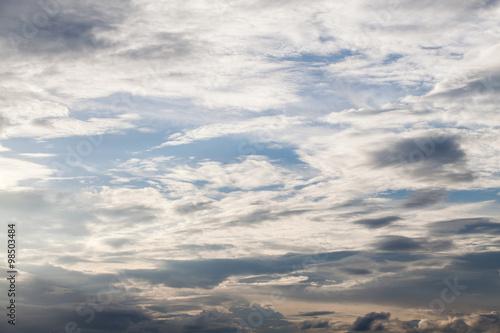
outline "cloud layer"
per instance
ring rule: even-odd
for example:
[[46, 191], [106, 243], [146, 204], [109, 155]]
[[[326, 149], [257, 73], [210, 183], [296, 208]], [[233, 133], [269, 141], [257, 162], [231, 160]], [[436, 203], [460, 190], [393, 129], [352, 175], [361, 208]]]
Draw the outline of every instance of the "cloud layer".
[[[408, 1], [222, 1], [93, 1], [44, 0], [39, 2], [10, 1], [0, 2], [0, 100], [0, 208], [4, 221], [19, 225], [20, 273], [19, 324], [24, 332], [59, 331], [81, 328], [83, 332], [361, 332], [497, 332], [500, 229], [498, 220], [500, 141], [498, 108], [500, 83], [498, 1], [442, 1], [435, 3]], [[2, 320], [0, 331], [9, 329]], [[1, 304], [9, 300], [0, 293]]]

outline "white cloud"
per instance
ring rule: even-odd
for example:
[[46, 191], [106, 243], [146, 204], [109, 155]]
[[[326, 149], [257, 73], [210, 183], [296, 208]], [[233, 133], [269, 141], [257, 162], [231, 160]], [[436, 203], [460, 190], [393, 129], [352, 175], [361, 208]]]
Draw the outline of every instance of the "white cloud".
[[287, 117], [283, 115], [277, 116], [261, 117], [239, 122], [213, 124], [187, 131], [183, 134], [177, 133], [170, 136], [168, 141], [160, 145], [159, 147], [180, 145], [189, 143], [200, 140], [204, 140], [233, 134], [254, 133], [260, 133], [259, 137], [263, 137], [268, 141], [273, 141], [273, 138], [279, 139], [279, 131], [286, 129], [293, 126], [299, 125], [303, 122], [300, 117]]
[[42, 165], [17, 159], [0, 157], [0, 168], [2, 171], [0, 175], [0, 188], [5, 190], [14, 188], [20, 185], [24, 180], [46, 180], [54, 171]]

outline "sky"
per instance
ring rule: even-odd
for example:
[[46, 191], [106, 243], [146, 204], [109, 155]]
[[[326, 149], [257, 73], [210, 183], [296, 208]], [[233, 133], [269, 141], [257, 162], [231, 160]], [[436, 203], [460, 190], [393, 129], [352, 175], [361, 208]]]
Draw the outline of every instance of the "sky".
[[[94, 0], [0, 0], [0, 195], [1, 229], [0, 332], [59, 333], [321, 332], [500, 333], [500, 115], [497, 109], [500, 102], [500, 2], [495, 0], [355, 0], [351, 1], [297, 0], [202, 1]], [[7, 224], [16, 224], [16, 326], [8, 324]]]

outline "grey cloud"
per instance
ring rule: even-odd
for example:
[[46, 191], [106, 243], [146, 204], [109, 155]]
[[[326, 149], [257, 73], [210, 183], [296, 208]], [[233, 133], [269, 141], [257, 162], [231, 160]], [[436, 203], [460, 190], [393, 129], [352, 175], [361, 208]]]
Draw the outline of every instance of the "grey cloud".
[[8, 118], [7, 118], [2, 115], [0, 115], [0, 135], [1, 135], [4, 129], [9, 126], [9, 122]]
[[305, 209], [287, 210], [272, 213], [270, 210], [264, 209], [259, 209], [242, 217], [232, 221], [228, 223], [231, 225], [236, 226], [252, 224], [257, 224], [266, 221], [276, 220], [280, 218], [280, 217], [284, 217], [305, 214], [314, 210], [309, 209]]
[[98, 2], [90, 1], [69, 4], [58, 1], [29, 2], [25, 1], [8, 1], [3, 2], [6, 9], [3, 13], [0, 28], [6, 32], [11, 46], [21, 51], [39, 55], [48, 54], [55, 54], [80, 52], [84, 50], [88, 51], [94, 49], [108, 47], [110, 43], [96, 37], [97, 32], [114, 29], [114, 25], [123, 21], [126, 15], [130, 12], [131, 6], [129, 1], [120, 2], [112, 1], [106, 6], [102, 6]]
[[498, 312], [493, 312], [481, 314], [461, 315], [445, 320], [430, 320], [420, 321], [425, 324], [419, 323], [418, 327], [411, 328], [406, 332], [411, 333], [444, 333], [448, 332], [461, 333], [477, 333], [481, 332], [494, 333], [500, 332], [500, 316]]
[[61, 264], [74, 264], [80, 262], [89, 262], [91, 261], [77, 256], [69, 255], [64, 255], [66, 256], [62, 256], [57, 259], [57, 262]]
[[313, 321], [306, 321], [302, 322], [300, 329], [302, 330], [306, 330], [320, 328], [325, 328], [329, 327], [329, 320], [317, 320]]
[[296, 316], [304, 316], [309, 317], [309, 316], [313, 317], [325, 315], [335, 314], [335, 312], [333, 311], [312, 311], [314, 312], [311, 312], [301, 313]]
[[202, 306], [191, 305], [179, 304], [177, 305], [160, 305], [146, 306], [147, 309], [157, 312], [164, 313], [164, 314], [176, 312], [185, 312], [195, 310], [200, 310]]
[[[152, 318], [145, 314], [139, 309], [128, 309], [120, 307], [107, 307], [101, 312], [95, 315], [95, 319], [87, 325], [85, 325], [88, 329], [109, 332], [124, 332], [141, 323], [152, 321]], [[84, 322], [81, 318], [79, 321], [84, 325]]]
[[354, 275], [365, 275], [373, 273], [370, 270], [362, 268], [358, 268], [346, 267], [347, 268], [342, 268], [341, 270], [349, 274]]
[[211, 208], [211, 202], [199, 202], [201, 203], [183, 205], [176, 207], [176, 211], [180, 213], [181, 214], [187, 214], [192, 213], [198, 211], [209, 209]]
[[115, 248], [120, 248], [127, 244], [133, 243], [133, 240], [128, 238], [109, 238], [104, 240], [104, 243]]
[[280, 212], [275, 214], [275, 215], [279, 217], [287, 216], [300, 215], [311, 211], [313, 210], [307, 209], [302, 209], [300, 210], [289, 210]]
[[462, 311], [476, 307], [486, 310], [496, 310], [500, 292], [497, 286], [499, 277], [500, 261], [500, 252], [494, 252], [472, 253], [461, 255], [441, 254], [436, 256], [431, 250], [432, 256], [428, 255], [423, 257], [413, 256], [410, 260], [398, 262], [396, 268], [393, 261], [394, 253], [386, 252], [373, 254], [369, 253], [359, 254], [373, 262], [369, 265], [373, 270], [382, 271], [387, 268], [394, 273], [389, 276], [380, 277], [373, 281], [365, 283], [356, 290], [350, 290], [348, 294], [343, 290], [329, 292], [324, 295], [314, 295], [310, 301], [326, 301], [330, 299], [335, 299], [339, 302], [345, 301], [364, 302], [374, 302], [378, 304], [397, 305], [407, 307], [430, 309], [430, 302], [439, 298], [444, 289], [451, 285], [465, 286], [465, 290], [461, 286], [459, 295], [454, 302], [446, 305], [447, 310]]
[[[23, 233], [25, 237], [29, 237], [35, 241], [24, 244], [25, 248], [35, 248], [39, 250], [42, 243], [35, 240], [40, 239], [51, 239], [58, 235], [63, 235], [67, 238], [79, 238], [90, 234], [86, 223], [90, 221], [95, 220], [95, 216], [88, 210], [78, 208], [71, 204], [67, 204], [73, 199], [66, 197], [62, 200], [67, 193], [53, 193], [35, 190], [21, 190], [23, 191], [9, 192], [5, 191], [0, 194], [0, 209], [5, 220], [23, 221]], [[52, 222], [47, 225], [47, 221]], [[43, 224], [43, 228], [39, 227]]]
[[216, 311], [209, 311], [205, 310], [195, 316], [192, 316], [185, 319], [174, 321], [175, 324], [177, 322], [178, 329], [173, 332], [180, 332], [184, 333], [195, 332], [211, 332], [215, 333], [220, 332], [236, 331], [238, 326], [234, 322], [233, 318], [229, 314], [223, 313]]
[[220, 251], [228, 249], [234, 248], [234, 245], [230, 244], [205, 244], [201, 245], [195, 244], [184, 244], [186, 245], [181, 245], [177, 247], [180, 249], [186, 250], [194, 252], [207, 251]]
[[423, 190], [417, 191], [409, 195], [407, 201], [403, 205], [404, 208], [420, 208], [430, 206], [435, 204], [445, 199], [446, 197], [446, 191], [442, 190], [434, 190]]
[[458, 138], [453, 136], [440, 136], [436, 135], [411, 139], [404, 139], [391, 144], [385, 149], [372, 153], [372, 160], [375, 167], [381, 168], [392, 167], [397, 168], [404, 174], [409, 177], [419, 180], [429, 181], [439, 179], [441, 183], [445, 180], [452, 183], [461, 182], [471, 182], [474, 178], [473, 173], [466, 168], [466, 155], [460, 146]]
[[461, 234], [465, 235], [472, 234], [500, 234], [500, 223], [493, 222], [488, 218], [466, 218], [462, 219], [456, 219], [444, 221], [437, 222], [430, 224], [429, 228], [431, 233], [438, 235], [447, 234]]
[[[380, 316], [382, 318], [386, 317], [385, 314], [389, 315], [386, 319], [377, 319], [384, 322], [372, 323], [370, 327], [364, 327], [364, 331], [381, 331], [390, 333], [395, 332], [418, 333], [478, 333], [482, 332], [493, 333], [498, 333], [500, 325], [500, 316], [498, 312], [484, 313], [451, 313], [448, 318], [444, 319], [437, 318], [435, 319], [417, 319], [409, 321], [402, 321], [398, 319], [389, 319], [390, 313], [379, 313], [373, 312], [357, 319], [362, 319], [367, 318], [369, 322], [371, 318]], [[348, 328], [343, 325], [336, 325], [332, 328], [336, 331], [344, 331]]]
[[315, 255], [295, 254], [289, 254], [278, 257], [269, 257], [261, 259], [252, 258], [244, 259], [216, 259], [181, 261], [176, 261], [170, 260], [165, 262], [165, 268], [146, 270], [148, 269], [127, 270], [125, 274], [146, 280], [154, 284], [163, 284], [175, 288], [212, 288], [224, 281], [230, 276], [241, 275], [283, 274], [299, 270], [307, 269], [309, 264], [321, 261], [314, 258], [320, 258], [322, 262], [337, 261], [341, 259], [355, 254], [357, 252], [343, 251], [339, 252], [324, 253]]
[[402, 220], [402, 218], [397, 216], [387, 216], [385, 217], [369, 219], [363, 219], [355, 221], [354, 223], [358, 224], [363, 225], [371, 229], [384, 227], [389, 225], [396, 221]]
[[[137, 59], [158, 59], [162, 60], [181, 59], [189, 56], [196, 47], [194, 44], [193, 46], [194, 41], [183, 34], [179, 33], [160, 33], [155, 36], [161, 44], [151, 45], [135, 50], [128, 51], [119, 55], [122, 57], [127, 57]], [[174, 75], [182, 75], [178, 73]], [[201, 47], [201, 45], [197, 46]]]
[[[18, 320], [15, 328], [24, 333], [51, 332], [65, 332], [68, 323], [73, 322], [75, 326], [83, 332], [101, 333], [110, 332], [125, 332], [148, 323], [154, 324], [153, 319], [146, 314], [141, 309], [131, 306], [124, 306], [108, 305], [103, 307], [101, 311], [93, 311], [94, 316], [92, 320], [88, 322], [84, 321], [90, 319], [90, 307], [80, 309], [83, 311], [88, 310], [88, 314], [81, 316], [76, 312], [81, 303], [76, 303], [63, 306], [35, 306], [28, 304], [23, 304], [22, 309], [25, 320]], [[151, 332], [165, 332], [157, 330]], [[85, 298], [80, 301], [85, 303]]]
[[384, 312], [376, 313], [378, 312], [371, 312], [362, 317], [358, 317], [355, 321], [352, 326], [352, 331], [376, 331], [384, 328], [378, 324], [377, 325], [377, 321], [384, 320], [388, 320], [391, 314]]
[[[347, 294], [343, 290], [333, 294], [317, 295], [304, 295], [302, 288], [294, 289], [301, 293], [301, 297], [312, 297], [310, 301], [325, 299], [347, 300], [360, 302], [365, 301], [376, 301], [382, 304], [402, 304], [406, 306], [428, 306], [429, 302], [440, 295], [441, 290], [446, 286], [442, 280], [447, 279], [453, 284], [453, 279], [459, 275], [458, 284], [468, 286], [453, 306], [467, 305], [474, 306], [479, 303], [487, 307], [497, 306], [498, 290], [494, 288], [497, 282], [500, 257], [498, 252], [491, 252], [452, 257], [452, 263], [446, 267], [430, 268], [440, 262], [431, 258], [414, 262], [408, 262], [409, 269], [414, 265], [421, 267], [429, 266], [429, 268], [407, 271], [399, 271], [393, 276], [378, 279], [376, 283], [369, 283]], [[62, 303], [78, 305], [106, 286], [112, 276], [84, 274], [65, 270], [55, 267], [46, 267], [41, 270], [27, 267], [28, 272], [37, 276], [45, 276], [45, 280], [31, 285], [24, 284], [25, 292], [30, 295], [30, 303], [37, 306], [50, 304], [51, 311]], [[241, 318], [245, 319], [253, 311], [261, 312], [255, 307], [231, 311], [232, 315], [228, 317], [220, 317], [216, 314], [210, 315], [204, 314], [200, 318], [182, 313], [194, 310], [196, 306], [220, 305], [229, 301], [216, 295], [175, 303], [170, 300], [163, 303], [155, 304], [149, 310], [169, 315], [175, 311], [178, 317], [167, 320], [148, 320], [148, 315], [137, 313], [134, 320], [128, 323], [137, 330], [149, 328], [162, 329], [166, 332], [198, 332], [207, 324], [206, 329], [235, 328]], [[286, 318], [277, 315], [266, 322], [277, 331], [289, 332], [292, 327]], [[292, 254], [286, 256], [265, 258], [273, 265], [280, 266], [277, 262], [290, 260], [291, 266], [304, 261], [307, 256]], [[126, 302], [119, 307], [110, 304], [110, 320], [120, 320], [120, 311], [136, 313], [137, 309], [128, 306]], [[364, 257], [376, 259], [375, 263], [380, 267], [391, 265], [392, 257], [390, 253], [375, 254], [365, 253]], [[74, 291], [63, 295], [47, 295], [53, 286], [68, 288]], [[205, 270], [208, 265], [204, 265], [198, 270], [191, 270], [190, 274], [199, 274]], [[320, 311], [303, 314], [312, 315], [326, 315], [328, 311]], [[99, 321], [95, 329], [105, 329], [105, 324]], [[323, 261], [335, 265], [342, 265], [342, 261]], [[136, 279], [142, 277], [131, 275], [128, 271], [126, 276]], [[134, 291], [129, 289], [127, 299], [133, 296]], [[375, 323], [369, 327], [376, 330], [380, 323]], [[222, 321], [219, 326], [215, 325], [216, 318]], [[59, 322], [64, 322], [69, 317], [62, 317]], [[82, 317], [76, 318], [78, 323], [82, 322]], [[426, 276], [416, 280], [414, 276]], [[346, 257], [341, 260], [349, 260], [353, 257]], [[35, 288], [36, 292], [26, 287]], [[262, 325], [263, 329], [270, 326]], [[413, 260], [419, 260], [416, 256]], [[130, 300], [129, 304], [135, 304]], [[295, 297], [291, 294], [286, 296]], [[284, 290], [293, 291], [288, 288]]]
[[263, 222], [263, 221], [276, 219], [276, 217], [272, 216], [272, 215], [269, 210], [267, 210], [261, 209], [263, 210], [258, 210], [230, 222], [229, 221], [229, 225], [238, 226], [243, 226], [251, 224], [255, 224]]
[[109, 218], [113, 219], [114, 225], [129, 225], [129, 226], [140, 223], [151, 221], [155, 219], [160, 210], [142, 205], [138, 205], [134, 206], [130, 206], [122, 208], [116, 208], [102, 209], [96, 210], [96, 215], [100, 215]]
[[378, 249], [386, 251], [409, 251], [421, 249], [422, 245], [421, 246], [420, 242], [414, 240], [414, 239], [402, 236], [390, 236], [379, 242], [377, 244]]
[[297, 331], [296, 327], [292, 322], [288, 321], [286, 317], [280, 313], [271, 309], [254, 303], [252, 306], [232, 306], [229, 310], [238, 323], [240, 327], [247, 329], [254, 329], [258, 332], [263, 332], [276, 333], [280, 332], [284, 333]]
[[461, 256], [457, 256], [456, 259], [459, 261], [455, 264], [462, 269], [472, 270], [477, 271], [492, 270], [496, 270], [500, 269], [500, 251], [494, 251], [492, 252], [486, 252], [468, 253]]
[[271, 275], [260, 275], [258, 276], [246, 278], [240, 279], [239, 278], [238, 282], [243, 283], [257, 283], [268, 282], [276, 279], [276, 277]]
[[375, 243], [376, 248], [383, 251], [407, 251], [426, 250], [437, 251], [449, 249], [452, 245], [451, 241], [444, 240], [432, 241], [428, 241], [423, 239], [404, 237], [406, 236], [385, 236], [379, 241]]
[[430, 94], [426, 97], [432, 100], [434, 99], [459, 100], [464, 98], [473, 97], [490, 94], [493, 95], [497, 95], [500, 90], [500, 72], [488, 71], [484, 71], [481, 73], [477, 73], [473, 76], [466, 78], [466, 82], [461, 87], [450, 89], [446, 91], [438, 93]]
[[431, 137], [422, 137], [413, 139], [404, 139], [393, 144], [388, 149], [377, 152], [374, 157], [379, 167], [383, 167], [395, 165], [406, 162], [418, 164], [429, 164], [439, 166], [450, 164], [459, 163], [463, 161], [465, 157], [465, 153], [461, 149], [456, 138], [452, 137], [440, 138], [437, 140]]
[[[126, 283], [126, 277], [109, 274], [87, 274], [77, 271], [69, 270], [58, 266], [48, 265], [31, 265], [25, 264], [23, 268], [32, 277], [23, 282], [23, 289], [29, 297], [30, 304], [38, 306], [43, 305], [58, 305], [62, 303], [68, 303], [81, 302], [85, 300], [87, 296], [95, 296], [100, 290], [110, 290], [113, 292], [119, 293], [123, 291], [122, 282]], [[65, 288], [74, 291], [71, 293], [62, 295], [51, 295], [49, 292], [55, 288]]]

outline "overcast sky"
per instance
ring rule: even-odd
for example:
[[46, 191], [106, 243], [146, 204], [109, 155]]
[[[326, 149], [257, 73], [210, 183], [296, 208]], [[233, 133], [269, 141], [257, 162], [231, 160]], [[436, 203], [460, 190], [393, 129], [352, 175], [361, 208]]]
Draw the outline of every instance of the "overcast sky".
[[[500, 332], [500, 180], [499, 176], [500, 148], [500, 4], [495, 0], [447, 0], [433, 1], [389, 0], [267, 0], [80, 1], [58, 0], [25, 1], [1, 0], [0, 5], [0, 192], [2, 262], [0, 268], [6, 275], [7, 223], [16, 223], [18, 247], [17, 324], [13, 331], [2, 311], [1, 332], [131, 332], [388, 332]], [[2, 278], [0, 299], [3, 309], [8, 301], [6, 280]]]

